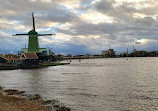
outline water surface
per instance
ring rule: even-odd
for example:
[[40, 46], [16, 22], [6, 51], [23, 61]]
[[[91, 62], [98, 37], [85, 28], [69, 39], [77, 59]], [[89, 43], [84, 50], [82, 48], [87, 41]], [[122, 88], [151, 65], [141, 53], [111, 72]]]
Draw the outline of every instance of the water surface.
[[158, 58], [127, 58], [110, 58], [106, 58], [104, 59], [87, 59], [79, 61], [80, 60], [72, 60], [71, 65], [57, 66], [49, 67], [40, 69], [30, 70], [20, 70], [4, 71], [0, 71], [0, 85], [6, 88], [10, 88], [22, 90], [32, 94], [36, 93], [40, 94], [43, 98], [50, 99], [57, 99], [64, 104], [71, 107], [73, 111], [158, 111], [158, 71], [157, 73], [158, 65]]

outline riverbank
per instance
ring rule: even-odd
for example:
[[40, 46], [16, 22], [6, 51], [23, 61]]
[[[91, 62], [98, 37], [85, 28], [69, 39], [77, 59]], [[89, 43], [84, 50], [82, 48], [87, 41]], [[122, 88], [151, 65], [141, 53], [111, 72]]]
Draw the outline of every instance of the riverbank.
[[9, 70], [22, 69], [36, 69], [44, 67], [53, 66], [63, 65], [67, 65], [71, 63], [42, 63], [44, 64], [40, 64], [35, 66], [26, 66], [20, 67], [19, 65], [11, 64], [0, 64], [0, 70]]
[[67, 65], [71, 63], [44, 63], [46, 64], [42, 64], [42, 66], [54, 66], [63, 65]]
[[55, 100], [43, 100], [41, 96], [37, 94], [33, 95], [27, 94], [26, 95], [24, 91], [20, 91], [12, 89], [3, 89], [0, 85], [0, 111], [71, 111], [70, 108], [63, 106], [57, 101]]

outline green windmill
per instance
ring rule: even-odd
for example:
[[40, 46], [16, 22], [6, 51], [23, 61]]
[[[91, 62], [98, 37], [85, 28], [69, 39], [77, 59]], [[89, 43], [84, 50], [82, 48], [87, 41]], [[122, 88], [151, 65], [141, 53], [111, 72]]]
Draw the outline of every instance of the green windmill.
[[38, 53], [42, 53], [43, 56], [43, 54], [46, 55], [47, 53], [47, 49], [45, 48], [39, 48], [39, 44], [38, 39], [39, 36], [47, 36], [56, 35], [54, 34], [38, 34], [35, 30], [35, 22], [34, 15], [32, 12], [33, 26], [33, 30], [29, 31], [28, 33], [22, 34], [16, 34], [12, 36], [19, 36], [28, 35], [29, 37], [28, 48], [25, 48], [21, 49], [21, 52], [28, 53], [33, 53], [31, 52]]

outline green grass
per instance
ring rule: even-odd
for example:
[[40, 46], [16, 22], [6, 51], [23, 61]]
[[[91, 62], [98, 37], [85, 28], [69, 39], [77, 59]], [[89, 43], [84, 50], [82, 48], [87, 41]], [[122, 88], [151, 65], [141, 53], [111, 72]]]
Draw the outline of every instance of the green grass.
[[53, 66], [62, 65], [71, 64], [69, 63], [45, 63], [41, 65], [46, 66]]

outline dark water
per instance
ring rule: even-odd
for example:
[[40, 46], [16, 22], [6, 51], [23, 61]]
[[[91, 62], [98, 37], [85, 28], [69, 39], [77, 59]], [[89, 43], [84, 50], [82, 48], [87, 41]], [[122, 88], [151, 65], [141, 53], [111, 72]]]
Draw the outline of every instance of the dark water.
[[41, 94], [44, 98], [49, 99], [58, 99], [62, 103], [72, 108], [72, 111], [158, 111], [158, 58], [128, 58], [128, 60], [125, 58], [114, 58], [112, 59], [97, 59], [81, 60], [80, 62], [77, 60], [73, 60], [70, 65], [59, 66], [51, 67], [35, 70], [22, 70], [4, 71], [0, 71], [0, 85], [8, 88], [12, 88], [26, 91], [28, 93], [37, 93]]

